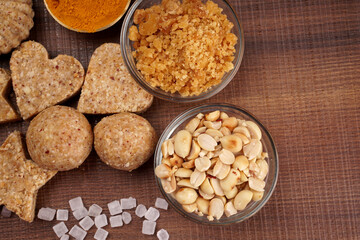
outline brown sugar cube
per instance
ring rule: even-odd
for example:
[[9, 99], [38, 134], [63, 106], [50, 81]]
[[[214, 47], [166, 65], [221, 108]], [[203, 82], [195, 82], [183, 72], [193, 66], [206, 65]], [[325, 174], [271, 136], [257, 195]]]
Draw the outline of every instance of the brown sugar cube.
[[70, 170], [80, 166], [91, 152], [93, 140], [93, 135], [90, 124], [84, 116], [76, 110], [72, 108], [63, 106], [53, 106], [43, 111], [31, 121], [26, 136], [26, 141], [29, 153], [32, 159], [41, 166], [48, 169], [62, 171]]
[[39, 43], [32, 41], [22, 43], [18, 50], [14, 51], [11, 57], [10, 64], [13, 88], [15, 92], [17, 104], [23, 119], [28, 119], [50, 106], [57, 104], [66, 100], [75, 94], [80, 90], [84, 80], [84, 70], [80, 62], [71, 56], [61, 55], [49, 61], [47, 50]]
[[112, 167], [120, 170], [131, 171], [137, 168], [147, 161], [153, 153], [157, 140], [156, 132], [149, 122], [145, 119], [133, 113], [119, 113], [102, 119], [94, 128], [94, 147], [101, 160]]
[[37, 164], [30, 160], [26, 160], [22, 142], [20, 132], [16, 131], [11, 133], [0, 148], [0, 205], [5, 205], [7, 209], [17, 214], [22, 219], [29, 222], [34, 221], [36, 200], [38, 190], [58, 172], [56, 171], [47, 170], [38, 166]]
[[19, 115], [15, 112], [15, 110], [11, 107], [9, 103], [6, 99], [7, 95], [8, 94], [11, 82], [11, 77], [9, 72], [5, 70], [0, 68], [0, 123], [3, 123], [18, 120], [20, 119]]
[[104, 114], [124, 112], [143, 112], [149, 108], [153, 101], [153, 96], [141, 88], [132, 77], [125, 66], [121, 53], [119, 44], [111, 43], [106, 43], [96, 49], [91, 58], [78, 105], [78, 110], [83, 113], [92, 114]]

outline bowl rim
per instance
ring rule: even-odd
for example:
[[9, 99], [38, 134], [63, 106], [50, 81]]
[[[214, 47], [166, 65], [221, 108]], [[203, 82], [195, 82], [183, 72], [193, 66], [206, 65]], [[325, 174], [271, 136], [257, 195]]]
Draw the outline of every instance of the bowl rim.
[[207, 111], [208, 108], [215, 108], [219, 107], [231, 109], [240, 112], [248, 117], [253, 121], [255, 121], [268, 137], [270, 142], [270, 146], [273, 150], [274, 153], [275, 171], [274, 177], [269, 190], [268, 194], [264, 196], [259, 205], [257, 206], [244, 217], [227, 222], [207, 221], [202, 221], [196, 218], [191, 217], [191, 213], [187, 213], [183, 210], [174, 205], [169, 199], [169, 195], [163, 189], [161, 184], [161, 180], [154, 174], [155, 180], [160, 191], [163, 196], [166, 200], [179, 214], [188, 219], [194, 222], [206, 225], [219, 226], [232, 224], [242, 222], [256, 214], [268, 201], [272, 195], [275, 189], [278, 180], [279, 170], [279, 161], [277, 149], [275, 145], [274, 141], [269, 131], [265, 127], [253, 114], [241, 107], [231, 104], [217, 103], [212, 104], [205, 104], [193, 107], [184, 111], [177, 116], [170, 122], [162, 133], [158, 141], [154, 155], [154, 171], [157, 165], [157, 159], [162, 156], [161, 147], [162, 142], [167, 139], [166, 136], [170, 136], [174, 133], [177, 123], [181, 124], [185, 122], [182, 119], [187, 116], [194, 116], [203, 110]]
[[166, 92], [161, 89], [151, 87], [146, 81], [141, 79], [141, 73], [136, 69], [131, 68], [131, 62], [128, 56], [127, 52], [128, 44], [130, 41], [127, 36], [128, 36], [128, 30], [131, 26], [129, 25], [132, 18], [134, 14], [138, 7], [144, 0], [136, 0], [129, 9], [126, 14], [124, 18], [121, 30], [120, 37], [121, 54], [122, 54], [125, 65], [133, 79], [145, 90], [156, 97], [166, 101], [186, 103], [195, 102], [201, 101], [209, 98], [217, 94], [221, 91], [230, 83], [237, 73], [243, 60], [245, 44], [244, 41], [244, 33], [242, 25], [236, 12], [228, 0], [218, 0], [224, 2], [228, 7], [233, 15], [236, 21], [234, 24], [240, 32], [240, 36], [237, 36], [239, 40], [240, 47], [239, 49], [240, 51], [233, 56], [237, 56], [236, 61], [234, 64], [234, 68], [229, 72], [229, 76], [218, 84], [212, 87], [205, 92], [201, 93], [200, 95], [184, 97], [180, 95], [170, 95], [170, 93]]
[[92, 33], [96, 33], [102, 31], [111, 27], [117, 23], [124, 15], [128, 9], [130, 5], [131, 0], [127, 0], [127, 3], [122, 13], [112, 22], [105, 26], [100, 28], [93, 32], [90, 32], [78, 29], [73, 28], [69, 26], [64, 23], [54, 14], [53, 13], [48, 6], [47, 0], [44, 0], [44, 4], [47, 10], [56, 22], [67, 29], [80, 33], [87, 33], [91, 34]]

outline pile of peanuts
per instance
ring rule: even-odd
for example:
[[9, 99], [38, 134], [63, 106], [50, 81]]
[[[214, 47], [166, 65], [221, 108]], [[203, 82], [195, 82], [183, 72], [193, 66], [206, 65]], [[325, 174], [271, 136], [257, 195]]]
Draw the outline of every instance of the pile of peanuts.
[[186, 212], [195, 213], [202, 217], [205, 213], [209, 221], [219, 220], [224, 214], [228, 217], [244, 210], [251, 201], [259, 201], [263, 198], [265, 184], [264, 180], [268, 173], [269, 167], [267, 162], [268, 154], [264, 152], [261, 140], [262, 134], [260, 129], [254, 122], [230, 117], [225, 112], [215, 111], [205, 114], [201, 113], [187, 123], [184, 130], [180, 131], [170, 139], [163, 142], [161, 148], [163, 157], [161, 164], [156, 167], [155, 174], [160, 179], [165, 192], [172, 195], [182, 206]]

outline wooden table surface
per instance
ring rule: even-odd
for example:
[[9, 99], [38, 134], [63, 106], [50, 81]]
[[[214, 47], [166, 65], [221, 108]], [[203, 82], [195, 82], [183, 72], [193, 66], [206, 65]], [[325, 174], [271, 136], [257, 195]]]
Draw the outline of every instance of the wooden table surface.
[[[190, 107], [207, 103], [230, 103], [243, 107], [256, 115], [270, 131], [276, 143], [280, 161], [279, 179], [274, 194], [266, 205], [256, 215], [244, 222], [224, 227], [212, 227], [196, 224], [178, 215], [173, 208], [162, 212], [157, 227], [167, 229], [172, 239], [360, 239], [360, 44], [360, 0], [309, 1], [293, 0], [288, 1], [274, 0], [231, 0], [243, 26], [245, 37], [245, 54], [239, 71], [231, 83], [221, 92], [207, 101], [190, 104], [177, 104], [155, 99], [153, 105], [143, 116], [149, 120], [159, 135], [173, 118]], [[42, 207], [68, 208], [68, 200], [81, 195], [87, 207], [94, 202], [105, 208], [107, 203], [116, 199], [132, 196], [147, 206], [154, 205], [155, 198], [161, 195], [154, 181], [153, 158], [137, 170], [131, 173], [115, 170], [102, 163], [93, 151], [80, 169], [59, 173], [38, 192], [37, 210]], [[34, 1], [35, 25], [31, 32], [30, 39], [42, 43], [53, 57], [59, 54], [67, 54], [75, 57], [87, 68], [92, 53], [100, 44], [108, 42], [118, 42], [121, 22], [106, 31], [94, 34], [82, 34], [69, 31], [58, 24], [50, 17], [41, 0]], [[36, 219], [30, 224], [20, 220], [14, 213], [10, 219], [0, 218], [0, 239], [57, 239], [51, 228], [57, 221], [47, 222]], [[104, 228], [110, 231], [109, 239], [156, 239], [156, 236], [146, 236], [141, 234], [142, 221], [133, 214], [133, 221], [124, 227], [112, 229], [108, 226]], [[17, 129], [26, 134], [28, 121], [0, 125], [0, 142], [4, 141], [9, 133]], [[0, 67], [8, 68], [10, 55], [0, 55]], [[67, 224], [69, 228], [76, 222], [72, 216]], [[95, 227], [89, 231], [87, 239], [92, 239]], [[99, 117], [88, 117], [91, 123], [99, 121]], [[65, 103], [71, 105], [78, 100], [76, 96], [71, 102]]]

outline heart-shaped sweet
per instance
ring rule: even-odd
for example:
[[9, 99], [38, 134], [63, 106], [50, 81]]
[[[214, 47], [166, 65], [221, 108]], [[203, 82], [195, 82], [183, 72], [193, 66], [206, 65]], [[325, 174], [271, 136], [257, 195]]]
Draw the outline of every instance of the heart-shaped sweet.
[[16, 101], [23, 119], [28, 119], [50, 106], [63, 102], [75, 94], [79, 91], [84, 81], [84, 70], [80, 62], [73, 57], [65, 55], [60, 55], [50, 61], [47, 50], [39, 43], [33, 41], [23, 42], [17, 50], [12, 53], [10, 64], [13, 88], [16, 95]]
[[140, 87], [131, 76], [126, 67], [121, 54], [120, 44], [110, 43], [105, 43], [96, 49], [93, 54], [90, 61], [78, 105], [78, 110], [83, 113], [90, 114], [107, 114], [123, 112], [144, 112], [150, 107], [153, 101], [153, 96]]

